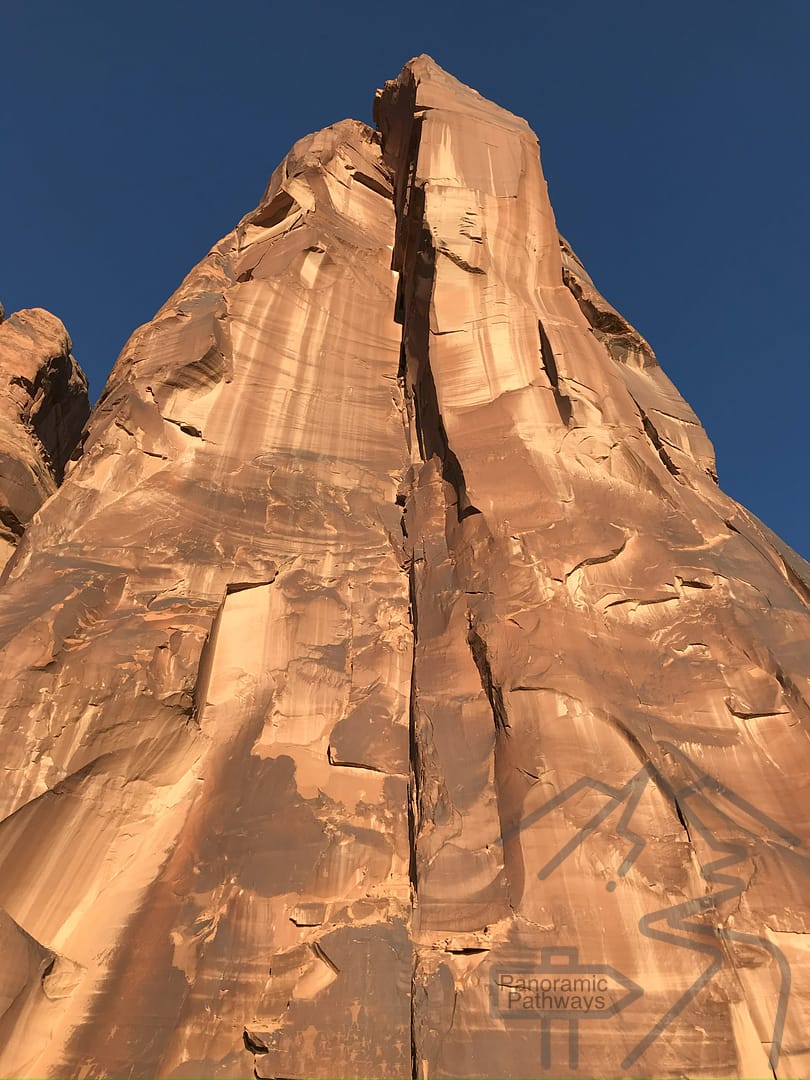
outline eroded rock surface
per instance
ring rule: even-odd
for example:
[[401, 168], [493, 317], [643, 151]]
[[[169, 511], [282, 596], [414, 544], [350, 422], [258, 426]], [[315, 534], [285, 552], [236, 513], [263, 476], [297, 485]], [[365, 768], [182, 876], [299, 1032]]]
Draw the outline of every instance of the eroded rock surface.
[[16, 312], [6, 319], [0, 307], [0, 572], [7, 562], [32, 516], [62, 481], [66, 465], [77, 444], [90, 412], [86, 378], [73, 357], [71, 342], [62, 321], [43, 309], [27, 309]]
[[349, 120], [300, 141], [274, 174], [258, 208], [221, 241], [121, 355], [90, 424], [82, 458], [23, 538], [2, 593], [0, 898], [15, 964], [3, 984], [0, 1060], [2, 1075], [348, 1077], [807, 1075], [810, 1018], [808, 566], [717, 487], [711, 443], [641, 337], [602, 297], [555, 227], [534, 136], [526, 124], [419, 57], [377, 95], [376, 131]]

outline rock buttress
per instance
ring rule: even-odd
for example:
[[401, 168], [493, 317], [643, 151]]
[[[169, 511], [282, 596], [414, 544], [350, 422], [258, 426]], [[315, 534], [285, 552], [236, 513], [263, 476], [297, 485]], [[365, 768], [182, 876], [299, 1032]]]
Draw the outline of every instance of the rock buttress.
[[90, 411], [86, 378], [72, 355], [72, 344], [65, 328], [59, 319], [42, 309], [27, 309], [12, 314], [7, 320], [0, 314], [0, 574], [11, 556], [33, 515], [62, 481], [68, 460], [76, 447]]
[[809, 1063], [804, 1036], [810, 990], [808, 959], [808, 619], [806, 567], [717, 487], [712, 448], [696, 417], [667, 379], [645, 340], [605, 301], [556, 229], [534, 136], [523, 121], [485, 100], [422, 56], [379, 94], [376, 109], [385, 160], [396, 177], [398, 312], [403, 331], [401, 378], [408, 411], [413, 467], [402, 494], [416, 634], [412, 701], [415, 967], [413, 1005], [415, 1076], [541, 1076], [804, 1075]]
[[389, 265], [395, 213], [376, 134], [349, 120], [299, 142], [277, 170], [258, 209], [212, 250], [150, 324], [134, 334], [116, 365], [90, 426], [82, 460], [22, 544], [4, 591], [1, 618], [4, 782], [0, 831], [0, 902], [24, 931], [83, 971], [69, 995], [43, 1007], [4, 1043], [1, 1075], [244, 1075], [246, 1068], [284, 1076], [398, 1076], [410, 1074], [409, 695], [413, 652], [396, 492], [407, 463], [397, 380], [400, 330], [394, 321], [395, 276]]
[[[349, 120], [299, 142], [274, 174], [259, 207], [216, 247], [121, 355], [91, 423], [82, 458], [21, 542], [2, 595], [2, 758], [9, 771], [0, 826], [0, 893], [16, 958], [12, 984], [25, 1016], [6, 1010], [1, 1068], [8, 1075], [72, 1075], [316, 1077], [806, 1075], [807, 1067], [808, 619], [806, 565], [717, 487], [710, 442], [642, 338], [600, 295], [556, 227], [530, 128], [420, 57], [377, 97], [378, 134]], [[58, 996], [37, 988], [50, 959], [63, 974]]]

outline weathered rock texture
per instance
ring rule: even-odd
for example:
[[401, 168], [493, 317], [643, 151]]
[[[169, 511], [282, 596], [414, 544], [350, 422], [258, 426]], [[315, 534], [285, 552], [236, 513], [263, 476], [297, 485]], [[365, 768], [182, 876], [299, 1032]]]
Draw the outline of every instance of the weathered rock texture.
[[5, 320], [0, 306], [0, 572], [8, 560], [32, 516], [62, 481], [67, 462], [77, 444], [90, 412], [86, 378], [71, 353], [72, 345], [64, 326], [59, 319], [43, 309], [21, 310]]
[[[258, 208], [221, 241], [123, 352], [91, 421], [81, 460], [23, 538], [3, 585], [1, 902], [5, 909], [0, 1072], [16, 1076], [259, 1077], [806, 1076], [810, 1067], [810, 928], [807, 566], [716, 486], [711, 443], [641, 337], [603, 298], [556, 230], [532, 131], [421, 56], [377, 96], [377, 132], [349, 120], [300, 141], [274, 174]], [[540, 1002], [531, 979], [566, 997]]]

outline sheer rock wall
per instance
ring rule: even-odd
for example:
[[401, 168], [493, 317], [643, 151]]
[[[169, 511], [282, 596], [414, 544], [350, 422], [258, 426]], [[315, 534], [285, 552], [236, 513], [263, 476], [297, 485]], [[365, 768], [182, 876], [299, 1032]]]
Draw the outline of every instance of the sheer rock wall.
[[[348, 120], [298, 142], [273, 176], [258, 208], [217, 245], [120, 356], [90, 424], [81, 459], [22, 539], [2, 590], [0, 739], [7, 780], [0, 793], [0, 931], [15, 961], [0, 998], [1, 1075], [351, 1077], [807, 1075], [808, 1057], [808, 649], [808, 567], [717, 487], [711, 443], [639, 334], [604, 300], [557, 231], [530, 128], [420, 56], [377, 95], [374, 130]], [[609, 982], [604, 1005], [539, 1006], [515, 981], [563, 978]]]

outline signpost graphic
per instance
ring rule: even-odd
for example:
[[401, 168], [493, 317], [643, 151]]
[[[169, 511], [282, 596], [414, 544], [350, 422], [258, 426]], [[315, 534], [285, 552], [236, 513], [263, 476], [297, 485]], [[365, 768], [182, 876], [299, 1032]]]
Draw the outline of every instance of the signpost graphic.
[[539, 1022], [541, 1041], [541, 1065], [548, 1070], [552, 1063], [552, 1024], [568, 1026], [568, 1065], [572, 1070], [579, 1067], [579, 1023], [583, 1020], [597, 1020], [612, 1017], [642, 995], [642, 988], [609, 965], [580, 963], [577, 947], [546, 947], [541, 949], [540, 964], [494, 965], [490, 971], [490, 1002], [492, 1015], [502, 1019]]
[[[626, 841], [630, 848], [606, 889], [612, 893], [627, 876], [648, 842], [631, 824], [642, 798], [651, 786], [665, 795], [676, 809], [692, 847], [699, 839], [704, 861], [699, 872], [707, 886], [695, 895], [642, 915], [638, 923], [639, 934], [664, 946], [688, 950], [700, 957], [701, 971], [677, 995], [660, 1017], [626, 1055], [620, 1066], [629, 1070], [729, 961], [723, 942], [739, 943], [757, 948], [769, 956], [779, 988], [770, 1034], [768, 1060], [772, 1073], [776, 1075], [784, 1037], [792, 980], [790, 964], [781, 949], [767, 934], [733, 929], [718, 916], [707, 923], [704, 915], [741, 896], [747, 886], [743, 866], [760, 849], [771, 858], [782, 855], [794, 874], [810, 875], [810, 857], [800, 848], [800, 838], [712, 776], [671, 741], [657, 743], [663, 762], [675, 762], [675, 784], [650, 759], [620, 787], [594, 776], [581, 776], [502, 835], [500, 844], [508, 841], [586, 790], [605, 796], [604, 803], [539, 870], [537, 877], [543, 882], [558, 870], [622, 806], [621, 814], [612, 831]], [[534, 1006], [527, 991], [521, 1002], [518, 986], [508, 987], [509, 969], [497, 968], [504, 980], [498, 992], [503, 1000], [492, 1013], [506, 1019], [532, 1018], [540, 1020], [544, 1069], [550, 1066], [551, 1021], [564, 1021], [569, 1024], [570, 1061], [578, 1060], [578, 1024], [581, 1019], [613, 1016], [644, 992], [624, 976], [606, 966], [589, 965], [587, 972], [609, 974], [632, 992], [620, 1002], [598, 1007], [599, 991], [587, 1009], [581, 995], [573, 994], [564, 1008], [556, 1009], [541, 994]], [[575, 948], [542, 949], [542, 964], [569, 964], [571, 976], [578, 963]], [[527, 978], [548, 980], [549, 972], [533, 967]], [[511, 977], [529, 971], [516, 964]]]

